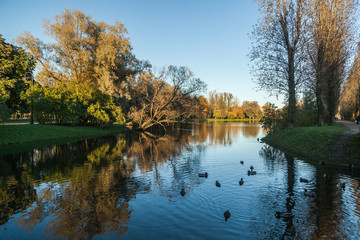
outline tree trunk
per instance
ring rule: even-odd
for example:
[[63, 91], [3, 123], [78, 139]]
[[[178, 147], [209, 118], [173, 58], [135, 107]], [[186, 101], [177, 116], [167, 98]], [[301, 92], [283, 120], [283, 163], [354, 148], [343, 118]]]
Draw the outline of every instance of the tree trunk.
[[320, 88], [319, 87], [316, 91], [316, 96], [318, 112], [318, 125], [322, 127], [324, 124], [325, 109], [322, 97], [322, 92]]
[[291, 49], [290, 48], [288, 56], [289, 65], [288, 88], [289, 93], [288, 104], [289, 102], [288, 109], [288, 114], [287, 127], [289, 128], [293, 128], [295, 127], [296, 107], [296, 103], [295, 84], [295, 71], [294, 60], [294, 56], [295, 50]]

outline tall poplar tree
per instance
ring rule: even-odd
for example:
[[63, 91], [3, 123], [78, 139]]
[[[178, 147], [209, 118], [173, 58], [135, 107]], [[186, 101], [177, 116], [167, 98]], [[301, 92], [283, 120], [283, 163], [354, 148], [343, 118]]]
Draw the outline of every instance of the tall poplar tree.
[[318, 124], [323, 127], [325, 120], [332, 126], [338, 108], [340, 96], [341, 88], [345, 78], [346, 68], [353, 36], [353, 26], [355, 26], [355, 14], [357, 7], [355, 0], [309, 0], [310, 4], [310, 15], [311, 23], [310, 25], [311, 39], [308, 43], [309, 54], [313, 70], [312, 87], [316, 95], [318, 110]]

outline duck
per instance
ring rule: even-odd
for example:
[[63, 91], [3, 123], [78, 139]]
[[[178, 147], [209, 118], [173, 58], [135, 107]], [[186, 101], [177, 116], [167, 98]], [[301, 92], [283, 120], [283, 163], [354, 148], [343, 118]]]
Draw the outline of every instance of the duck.
[[340, 183], [340, 187], [344, 189], [342, 190], [345, 190], [345, 186], [346, 186], [345, 182], [341, 182], [343, 183]]
[[231, 214], [229, 210], [226, 210], [223, 215], [224, 215], [225, 219], [226, 222], [229, 217], [230, 219]]
[[304, 195], [308, 197], [315, 197], [315, 192], [310, 192], [306, 189], [304, 189]]
[[295, 216], [290, 212], [278, 212], [278, 210], [275, 214], [276, 217], [279, 218], [291, 218]]
[[239, 163], [243, 165], [244, 163], [244, 161], [239, 161], [241, 162]]
[[221, 187], [221, 185], [217, 180], [215, 184], [217, 187]]
[[252, 175], [256, 175], [256, 171], [249, 171], [248, 169], [248, 176]]
[[186, 193], [183, 187], [180, 193], [182, 197], [183, 196], [186, 194]]
[[308, 179], [302, 178], [300, 176], [300, 182], [308, 183], [310, 181]]
[[203, 177], [207, 178], [208, 177], [208, 173], [206, 172], [204, 173], [199, 173], [198, 175], [199, 177]]
[[252, 166], [250, 166], [250, 170], [253, 171], [254, 167]]
[[240, 186], [244, 184], [244, 181], [242, 177], [241, 180], [240, 179], [239, 184]]

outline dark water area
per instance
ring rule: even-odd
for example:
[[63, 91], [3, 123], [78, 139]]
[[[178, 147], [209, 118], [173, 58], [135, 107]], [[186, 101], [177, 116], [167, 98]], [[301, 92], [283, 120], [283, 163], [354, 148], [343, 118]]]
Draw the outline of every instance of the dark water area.
[[[318, 164], [292, 157], [257, 140], [266, 135], [257, 123], [204, 123], [178, 124], [164, 136], [155, 139], [143, 134], [123, 134], [35, 149], [18, 154], [0, 155], [0, 239], [206, 239], [360, 239], [360, 171]], [[249, 166], [254, 166], [257, 175], [248, 175]], [[226, 210], [230, 210], [231, 216], [226, 222], [223, 215]], [[285, 212], [288, 214], [277, 219], [275, 212]], [[208, 172], [208, 178], [199, 177], [198, 173]], [[300, 182], [299, 178], [306, 178], [310, 182]], [[214, 185], [218, 180], [222, 187]], [[244, 185], [238, 184], [243, 177]], [[179, 194], [183, 188], [186, 195]]]

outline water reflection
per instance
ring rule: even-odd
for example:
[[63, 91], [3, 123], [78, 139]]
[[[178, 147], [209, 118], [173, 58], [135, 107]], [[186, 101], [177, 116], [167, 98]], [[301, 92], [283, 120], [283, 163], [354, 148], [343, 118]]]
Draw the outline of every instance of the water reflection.
[[234, 140], [238, 139], [239, 134], [246, 138], [257, 137], [259, 133], [260, 129], [259, 125], [256, 123], [244, 123], [210, 122], [212, 123], [206, 122], [202, 122], [193, 125], [193, 131], [197, 141], [203, 142], [207, 140], [211, 146], [222, 145], [231, 145]]
[[[265, 166], [271, 171], [278, 170], [276, 184], [280, 182], [284, 183], [283, 187], [270, 187], [270, 190], [262, 196], [263, 209], [270, 215], [275, 211], [282, 211], [295, 214], [293, 218], [285, 218], [281, 219], [282, 223], [273, 224], [271, 218], [268, 223], [261, 223], [271, 225], [272, 230], [268, 229], [271, 233], [264, 231], [258, 235], [260, 239], [265, 239], [273, 237], [280, 239], [354, 239], [359, 236], [360, 226], [358, 207], [359, 191], [359, 179], [339, 174], [339, 169], [328, 167], [318, 167], [295, 159], [268, 145], [264, 145], [258, 154], [263, 158]], [[349, 189], [345, 190], [341, 187], [341, 182], [347, 181], [346, 185], [350, 184]], [[300, 177], [310, 179], [309, 183], [302, 183], [299, 181]], [[277, 193], [275, 199], [268, 196], [269, 192]], [[305, 189], [314, 194], [304, 195]], [[260, 224], [257, 228], [263, 229]], [[285, 206], [280, 206], [282, 202]], [[344, 195], [350, 195], [345, 198]]]
[[[360, 236], [360, 210], [359, 173], [328, 166], [319, 166], [300, 160], [255, 140], [265, 135], [257, 124], [231, 123], [205, 123], [177, 124], [168, 134], [155, 138], [145, 134], [125, 134], [36, 149], [20, 154], [0, 156], [0, 238], [37, 238], [90, 239], [94, 238], [157, 239], [163, 237], [176, 238], [277, 239], [353, 239]], [[292, 218], [275, 218], [276, 211], [294, 214]], [[258, 174], [254, 176], [247, 176], [246, 172], [252, 164]], [[222, 213], [230, 208], [231, 217], [225, 224]], [[198, 178], [198, 172], [209, 172], [209, 178]], [[309, 183], [300, 183], [300, 177], [310, 179]], [[221, 181], [221, 188], [215, 187], [215, 180]], [[245, 183], [239, 187], [238, 180], [244, 178]], [[187, 192], [185, 196], [179, 195], [182, 188]], [[313, 196], [303, 195], [306, 188]], [[340, 184], [345, 183], [345, 190]], [[325, 173], [331, 177], [324, 178]]]

